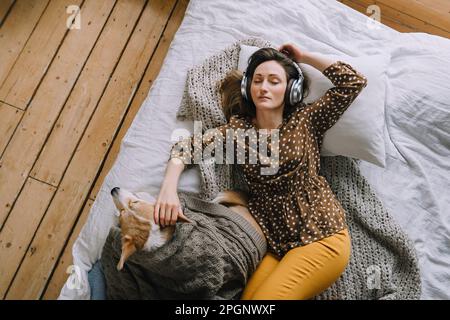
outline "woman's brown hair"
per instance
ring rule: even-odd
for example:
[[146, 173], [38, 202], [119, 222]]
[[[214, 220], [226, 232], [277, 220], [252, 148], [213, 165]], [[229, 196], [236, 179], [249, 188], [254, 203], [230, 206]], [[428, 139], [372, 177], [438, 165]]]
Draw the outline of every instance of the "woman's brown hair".
[[[228, 122], [232, 115], [239, 115], [239, 116], [252, 118], [256, 117], [256, 108], [252, 100], [249, 101], [244, 99], [241, 94], [241, 81], [243, 76], [242, 72], [236, 69], [232, 69], [222, 81], [220, 87], [220, 92], [222, 96], [222, 108]], [[263, 48], [256, 51], [249, 59], [249, 63], [246, 72], [249, 82], [251, 83], [254, 72], [259, 65], [264, 62], [273, 60], [278, 62], [285, 70], [287, 77], [287, 84], [289, 80], [298, 78], [298, 71], [293, 64], [293, 61], [285, 55], [277, 50], [272, 48]], [[285, 117], [289, 116], [294, 111], [297, 106], [290, 106], [286, 102], [285, 104], [283, 115]], [[303, 99], [308, 93], [308, 80], [305, 75], [303, 86], [303, 97], [299, 104], [302, 104]]]

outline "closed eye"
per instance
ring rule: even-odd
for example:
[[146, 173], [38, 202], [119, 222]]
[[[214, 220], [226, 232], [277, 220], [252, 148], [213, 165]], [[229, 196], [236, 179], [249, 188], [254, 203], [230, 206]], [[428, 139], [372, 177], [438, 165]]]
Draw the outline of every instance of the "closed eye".
[[135, 204], [136, 204], [140, 201], [136, 200], [138, 201], [130, 201], [128, 205], [130, 208]]
[[[257, 80], [255, 80], [254, 83], [257, 84], [261, 83], [263, 81]], [[271, 84], [275, 84], [275, 85], [279, 83], [279, 82], [270, 81]]]

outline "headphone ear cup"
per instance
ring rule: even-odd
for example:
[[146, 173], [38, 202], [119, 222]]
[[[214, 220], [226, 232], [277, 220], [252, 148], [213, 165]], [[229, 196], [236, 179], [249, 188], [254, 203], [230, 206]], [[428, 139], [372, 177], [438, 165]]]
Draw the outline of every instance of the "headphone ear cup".
[[246, 83], [246, 89], [247, 101], [251, 102], [252, 104], [251, 89], [251, 79], [249, 78], [247, 78]]
[[245, 75], [245, 73], [244, 72], [243, 77], [241, 81], [241, 88], [240, 86], [241, 91], [241, 95], [244, 100], [247, 100], [247, 79]]
[[300, 79], [295, 79], [292, 85], [291, 89], [290, 102], [292, 106], [296, 105], [301, 102], [303, 95], [303, 78], [298, 78]]
[[292, 87], [294, 83], [294, 79], [290, 79], [288, 83], [286, 88], [285, 95], [284, 99], [286, 107], [291, 107], [291, 103], [290, 98]]
[[304, 78], [302, 77], [295, 81], [298, 83], [295, 86], [296, 93], [295, 95], [296, 99], [295, 104], [298, 104], [303, 98], [303, 84]]

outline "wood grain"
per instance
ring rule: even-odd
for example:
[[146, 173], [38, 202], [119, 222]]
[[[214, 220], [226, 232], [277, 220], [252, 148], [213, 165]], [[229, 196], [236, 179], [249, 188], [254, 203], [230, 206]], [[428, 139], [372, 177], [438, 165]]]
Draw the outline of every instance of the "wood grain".
[[[7, 299], [39, 299], [52, 272], [65, 244], [87, 198], [100, 166], [124, 116], [131, 100], [159, 39], [174, 5], [174, 1], [151, 1], [145, 9], [139, 22], [123, 54], [108, 86], [68, 167], [56, 193], [32, 242], [31, 247], [35, 248], [34, 254], [27, 253], [6, 296]], [[33, 274], [33, 282], [28, 281]], [[50, 239], [47, 234], [53, 235]]]
[[4, 223], [14, 203], [52, 128], [86, 60], [99, 35], [114, 4], [114, 0], [99, 1], [88, 0], [83, 7], [84, 22], [93, 21], [90, 25], [84, 27], [80, 30], [71, 30], [58, 50], [57, 57], [52, 63], [28, 109], [24, 114], [19, 125], [6, 148], [0, 162], [0, 227]]

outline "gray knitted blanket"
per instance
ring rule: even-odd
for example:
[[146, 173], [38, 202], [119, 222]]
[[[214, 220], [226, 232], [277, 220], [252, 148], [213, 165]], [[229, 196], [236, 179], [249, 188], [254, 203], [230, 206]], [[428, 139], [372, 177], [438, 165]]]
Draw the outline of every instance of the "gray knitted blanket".
[[166, 245], [151, 252], [139, 251], [129, 257], [121, 271], [117, 271], [116, 267], [121, 255], [121, 241], [120, 228], [112, 227], [103, 248], [101, 260], [106, 281], [108, 299], [239, 299], [247, 281], [266, 252], [266, 243], [264, 237], [258, 234], [254, 227], [241, 216], [222, 205], [204, 201], [189, 193], [179, 193], [180, 200], [185, 213], [194, 223], [177, 223], [175, 232], [173, 237]]
[[[345, 210], [352, 241], [352, 253], [350, 263], [341, 278], [327, 290], [315, 298], [317, 299], [419, 299], [421, 286], [418, 264], [413, 245], [384, 207], [360, 172], [356, 160], [341, 156], [335, 157], [321, 157], [321, 174], [325, 177]], [[216, 127], [226, 123], [219, 94], [219, 83], [231, 69], [237, 69], [240, 47], [240, 43], [260, 47], [275, 47], [269, 42], [255, 37], [237, 42], [224, 50], [207, 59], [201, 64], [189, 70], [184, 94], [177, 118], [201, 121], [204, 130]], [[211, 160], [199, 164], [202, 182], [200, 197], [209, 200], [215, 197], [220, 190], [231, 188], [248, 189], [237, 166], [227, 165], [217, 165]]]

